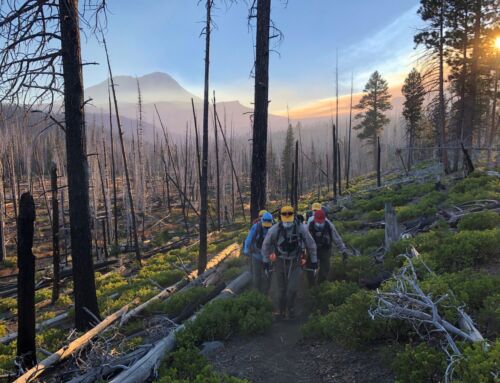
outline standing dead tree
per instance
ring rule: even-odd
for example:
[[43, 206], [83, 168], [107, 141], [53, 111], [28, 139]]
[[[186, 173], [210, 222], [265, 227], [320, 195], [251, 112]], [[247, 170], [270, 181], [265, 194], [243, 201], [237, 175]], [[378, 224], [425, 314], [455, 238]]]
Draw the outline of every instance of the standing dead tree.
[[200, 206], [199, 229], [199, 238], [200, 240], [198, 262], [198, 271], [200, 275], [205, 270], [207, 262], [207, 224], [208, 202], [208, 124], [209, 102], [209, 79], [210, 57], [210, 38], [212, 25], [211, 12], [215, 0], [206, 0], [206, 24], [203, 32], [205, 35], [205, 46], [204, 89], [203, 112], [203, 118], [202, 155], [200, 185]]
[[18, 107], [22, 105], [28, 109], [35, 104], [45, 104], [50, 113], [56, 95], [63, 89], [69, 204], [75, 299], [75, 325], [80, 331], [91, 326], [93, 318], [99, 315], [91, 250], [91, 236], [88, 171], [88, 165], [86, 153], [86, 132], [84, 120], [84, 105], [83, 82], [80, 37], [80, 20], [90, 27], [86, 16], [97, 17], [105, 8], [105, 1], [86, 1], [83, 11], [79, 13], [78, 0], [62, 0], [58, 2], [31, 0], [20, 2], [8, 0], [3, 2], [0, 11], [0, 39], [3, 44], [0, 49], [0, 102], [7, 103]]
[[4, 194], [3, 171], [3, 166], [0, 162], [0, 262], [4, 261], [6, 257], [5, 238], [4, 212], [5, 211], [4, 204]]
[[127, 189], [128, 203], [130, 207], [132, 230], [136, 259], [140, 267], [141, 265], [141, 256], [139, 242], [138, 238], [136, 218], [132, 194], [130, 178], [128, 169], [121, 122], [118, 108], [118, 104], [112, 72], [109, 56], [105, 39], [103, 38], [103, 43], [105, 50], [109, 75], [111, 88], [115, 110], [115, 116], [117, 121], [118, 135], [121, 149]]
[[53, 257], [53, 281], [52, 300], [51, 298], [53, 304], [58, 300], [59, 296], [60, 262], [59, 233], [59, 213], [58, 194], [57, 171], [57, 167], [55, 163], [53, 163], [51, 169], [51, 192], [52, 202], [52, 235]]
[[32, 251], [34, 231], [34, 222], [36, 217], [34, 200], [30, 193], [25, 193], [21, 196], [20, 203], [20, 209], [17, 224], [17, 231], [18, 241], [17, 246], [18, 266], [19, 270], [18, 277], [18, 333], [17, 354], [20, 359], [20, 365], [21, 369], [30, 368], [36, 364], [35, 325], [35, 258]]
[[255, 0], [251, 8], [249, 18], [256, 17], [257, 21], [255, 62], [255, 77], [253, 130], [252, 153], [251, 196], [251, 218], [255, 220], [260, 210], [265, 208], [266, 202], [266, 175], [267, 171], [266, 164], [267, 142], [269, 78], [269, 53], [271, 0]]

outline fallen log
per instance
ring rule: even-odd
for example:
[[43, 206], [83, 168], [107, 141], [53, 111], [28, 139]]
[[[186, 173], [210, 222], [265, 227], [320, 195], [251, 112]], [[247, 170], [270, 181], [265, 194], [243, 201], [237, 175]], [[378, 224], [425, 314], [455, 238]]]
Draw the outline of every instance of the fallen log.
[[[47, 320], [38, 324], [36, 324], [35, 328], [37, 333], [38, 332], [44, 329], [55, 326], [65, 320], [69, 317], [69, 313], [65, 312], [53, 318]], [[1, 338], [0, 339], [0, 343], [2, 344], [6, 344], [12, 341], [17, 338], [18, 334], [17, 332], [13, 332]]]
[[105, 377], [124, 369], [126, 365], [134, 362], [145, 355], [149, 350], [149, 349], [142, 347], [128, 354], [118, 358], [109, 363], [106, 363], [84, 374], [71, 379], [68, 383], [92, 383], [98, 381], [101, 377]]
[[[135, 363], [115, 377], [110, 383], [134, 383], [143, 382], [156, 372], [163, 356], [167, 353], [172, 351], [175, 347], [175, 342], [176, 334], [186, 326], [184, 324], [175, 328], [169, 335], [162, 339], [143, 357]], [[212, 301], [231, 298], [242, 290], [251, 280], [251, 273], [246, 271], [234, 280], [215, 298]], [[197, 314], [195, 314], [188, 319], [188, 322], [196, 320]]]
[[14, 383], [25, 383], [32, 382], [51, 367], [72, 355], [76, 351], [86, 346], [90, 340], [103, 331], [128, 311], [129, 305], [127, 305], [116, 312], [110, 315], [93, 328], [66, 346], [63, 347], [50, 356], [45, 359], [16, 379]]
[[181, 289], [187, 287], [188, 283], [193, 286], [200, 284], [202, 280], [215, 271], [211, 269], [232, 254], [239, 252], [240, 248], [238, 244], [232, 244], [210, 260], [207, 265], [207, 270], [198, 279], [198, 274], [197, 270], [193, 271], [184, 278], [173, 285], [169, 286], [152, 298], [131, 310], [123, 316], [120, 322], [120, 326], [121, 326], [133, 317], [137, 315], [153, 303], [165, 299]]

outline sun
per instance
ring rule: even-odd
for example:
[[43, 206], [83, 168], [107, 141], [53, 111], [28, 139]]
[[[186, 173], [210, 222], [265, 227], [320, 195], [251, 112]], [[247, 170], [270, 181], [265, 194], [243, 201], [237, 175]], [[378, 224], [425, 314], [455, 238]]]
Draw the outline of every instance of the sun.
[[497, 36], [495, 40], [495, 48], [500, 50], [500, 36]]

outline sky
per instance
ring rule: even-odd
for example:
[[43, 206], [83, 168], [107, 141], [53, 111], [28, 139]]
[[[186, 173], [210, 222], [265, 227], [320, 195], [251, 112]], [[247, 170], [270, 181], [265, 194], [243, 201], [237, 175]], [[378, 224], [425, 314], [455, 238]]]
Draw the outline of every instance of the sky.
[[[405, 75], [410, 71], [416, 57], [412, 36], [421, 23], [417, 14], [419, 0], [289, 0], [287, 4], [281, 0], [272, 0], [271, 16], [276, 26], [283, 32], [284, 38], [279, 44], [276, 40], [271, 42], [272, 50], [270, 61], [270, 112], [286, 115], [287, 107], [298, 116], [316, 113], [316, 108], [324, 110], [335, 94], [335, 65], [337, 51], [339, 64], [339, 95], [345, 95], [350, 92], [351, 71], [354, 77], [354, 92], [361, 91], [371, 72], [378, 70], [389, 83], [389, 87], [400, 87]], [[190, 92], [202, 97], [204, 68], [204, 37], [200, 36], [205, 16], [205, 7], [196, 0], [108, 0], [108, 22], [106, 34], [114, 75], [139, 76], [157, 71], [168, 73]], [[254, 58], [253, 48], [256, 28], [249, 28], [247, 23], [248, 3], [241, 0], [229, 7], [221, 0], [216, 0], [217, 8], [212, 12], [216, 28], [212, 34], [210, 86], [221, 101], [237, 100], [250, 107], [253, 101], [253, 81], [251, 74]], [[93, 36], [87, 34], [82, 40], [83, 60], [101, 64], [84, 66], [84, 80], [87, 87], [105, 80], [107, 75], [103, 48]]]

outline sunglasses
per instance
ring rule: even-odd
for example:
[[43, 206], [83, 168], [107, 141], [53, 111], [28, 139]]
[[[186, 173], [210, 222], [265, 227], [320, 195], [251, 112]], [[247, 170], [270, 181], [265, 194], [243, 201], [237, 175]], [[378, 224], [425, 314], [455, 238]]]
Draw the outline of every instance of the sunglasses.
[[286, 213], [281, 213], [281, 216], [287, 217], [288, 216], [292, 216], [295, 214], [292, 212], [284, 212]]

